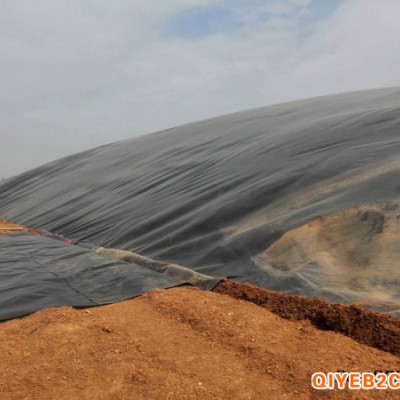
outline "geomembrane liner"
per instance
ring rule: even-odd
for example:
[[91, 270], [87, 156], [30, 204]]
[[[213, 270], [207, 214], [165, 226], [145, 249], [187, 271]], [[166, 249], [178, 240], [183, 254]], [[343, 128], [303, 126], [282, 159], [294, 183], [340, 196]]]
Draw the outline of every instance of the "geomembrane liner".
[[[396, 263], [400, 259], [399, 232], [400, 210], [400, 88], [390, 88], [316, 98], [247, 111], [199, 122], [89, 150], [45, 165], [10, 179], [0, 186], [0, 218], [62, 234], [77, 241], [86, 241], [98, 246], [130, 251], [169, 264], [177, 264], [212, 277], [230, 276], [262, 287], [298, 294], [321, 296], [331, 301], [356, 301], [384, 308], [389, 304], [400, 304], [400, 277]], [[166, 280], [165, 287], [173, 283]]]
[[79, 306], [91, 306], [111, 303], [134, 297], [150, 289], [171, 287], [180, 285], [186, 282], [150, 270], [131, 263], [120, 262], [102, 257], [84, 248], [69, 245], [61, 241], [42, 236], [37, 236], [24, 233], [15, 235], [0, 235], [0, 320], [5, 320], [25, 315], [44, 308], [64, 305]]

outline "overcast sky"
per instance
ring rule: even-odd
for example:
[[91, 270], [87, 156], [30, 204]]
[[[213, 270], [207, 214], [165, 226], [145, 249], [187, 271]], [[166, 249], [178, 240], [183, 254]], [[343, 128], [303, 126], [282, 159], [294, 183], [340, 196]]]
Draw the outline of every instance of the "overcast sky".
[[0, 177], [8, 177], [57, 158], [99, 145], [226, 113], [312, 96], [363, 89], [400, 85], [400, 0], [69, 0], [1, 0], [0, 27]]

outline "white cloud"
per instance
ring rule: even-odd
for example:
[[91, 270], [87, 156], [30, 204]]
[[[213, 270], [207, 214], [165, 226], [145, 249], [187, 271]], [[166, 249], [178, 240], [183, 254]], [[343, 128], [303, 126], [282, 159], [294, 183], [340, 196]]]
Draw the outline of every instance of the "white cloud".
[[[2, 143], [0, 157], [1, 175], [8, 176], [57, 157], [108, 142], [224, 113], [310, 96], [375, 87], [399, 85], [400, 53], [400, 2], [393, 0], [342, 0], [336, 9], [326, 15], [318, 10], [319, 16], [312, 15], [318, 2], [309, 0], [288, 0], [257, 2], [237, 0], [226, 1], [172, 0], [167, 2], [159, 0], [117, 0], [112, 2], [104, 0], [79, 1], [25, 0], [13, 1], [3, 0], [0, 18], [0, 91], [0, 138]], [[222, 6], [229, 4], [241, 26], [191, 40], [165, 34], [169, 19], [190, 7]], [[261, 11], [269, 13], [267, 18], [260, 18]]]

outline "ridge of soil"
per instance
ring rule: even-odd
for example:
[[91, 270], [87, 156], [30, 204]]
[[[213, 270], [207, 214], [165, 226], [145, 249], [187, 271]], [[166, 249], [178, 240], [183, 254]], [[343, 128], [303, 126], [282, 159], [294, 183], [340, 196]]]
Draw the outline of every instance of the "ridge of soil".
[[266, 399], [271, 400], [294, 399], [395, 399], [399, 392], [388, 390], [348, 391], [313, 391], [310, 385], [310, 375], [317, 371], [384, 371], [400, 369], [400, 359], [390, 354], [368, 347], [340, 334], [317, 329], [308, 321], [289, 321], [251, 303], [215, 293], [187, 287], [148, 292], [132, 300], [88, 309], [74, 309], [70, 307], [50, 308], [20, 319], [11, 320], [0, 324], [0, 398], [10, 400], [48, 400], [53, 399], [78, 400], [205, 399]]
[[360, 343], [400, 356], [400, 321], [392, 316], [383, 313], [366, 310], [354, 305], [338, 304], [331, 304], [323, 299], [275, 292], [244, 283], [236, 282], [227, 279], [220, 282], [213, 290], [214, 292], [250, 302], [262, 307], [283, 318], [291, 320], [306, 320], [320, 330], [333, 331], [349, 337]]

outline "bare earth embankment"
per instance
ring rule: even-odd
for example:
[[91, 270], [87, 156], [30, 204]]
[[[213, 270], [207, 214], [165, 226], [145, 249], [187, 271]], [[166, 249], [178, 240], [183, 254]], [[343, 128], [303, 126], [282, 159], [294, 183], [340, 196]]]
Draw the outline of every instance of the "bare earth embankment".
[[[0, 398], [9, 399], [195, 399], [257, 399], [372, 398], [372, 392], [312, 393], [309, 382], [313, 371], [364, 371], [400, 369], [400, 360], [395, 356], [358, 343], [349, 338], [337, 333], [318, 330], [307, 321], [287, 321], [254, 304], [227, 296], [186, 287], [149, 292], [133, 300], [102, 307], [78, 310], [68, 307], [44, 310], [27, 317], [0, 324], [0, 368], [2, 372], [0, 383]], [[373, 392], [373, 398], [396, 398], [396, 392]]]

